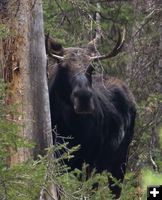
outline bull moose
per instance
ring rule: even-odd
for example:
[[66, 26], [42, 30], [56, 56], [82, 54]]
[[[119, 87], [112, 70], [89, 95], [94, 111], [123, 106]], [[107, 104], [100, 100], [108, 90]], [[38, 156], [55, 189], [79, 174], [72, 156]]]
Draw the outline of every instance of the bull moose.
[[[96, 61], [113, 57], [119, 53], [123, 45], [124, 41], [125, 33], [121, 34], [119, 30], [117, 44], [111, 52], [105, 55], [98, 55], [95, 47], [96, 39], [92, 41], [84, 48], [75, 47], [63, 48], [62, 45], [49, 36], [46, 36], [46, 50], [48, 55], [56, 60], [56, 71], [49, 81], [49, 91], [52, 128], [57, 127], [57, 133], [65, 138], [71, 136], [72, 138], [69, 142], [70, 147], [76, 146], [80, 143], [80, 149], [75, 154], [74, 158], [69, 162], [69, 166], [73, 169], [76, 168], [81, 169], [83, 162], [87, 162], [91, 171], [94, 167], [98, 173], [106, 170], [111, 173], [113, 177], [122, 182], [125, 174], [128, 150], [129, 145], [132, 140], [134, 130], [134, 126], [136, 111], [134, 97], [124, 82], [116, 78], [106, 75], [102, 75], [101, 77], [94, 75], [95, 68], [93, 63]], [[109, 187], [116, 198], [120, 198], [121, 189], [118, 185], [114, 185], [112, 180], [109, 180]]]

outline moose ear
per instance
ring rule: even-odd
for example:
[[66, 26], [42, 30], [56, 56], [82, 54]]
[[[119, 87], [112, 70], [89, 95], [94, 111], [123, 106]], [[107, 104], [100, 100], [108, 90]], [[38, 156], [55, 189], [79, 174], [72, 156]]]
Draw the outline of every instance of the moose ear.
[[46, 53], [49, 55], [54, 54], [59, 56], [63, 56], [64, 52], [64, 48], [62, 46], [59, 42], [55, 41], [55, 39], [53, 39], [50, 35], [49, 37], [49, 33], [47, 34], [45, 34], [45, 41]]

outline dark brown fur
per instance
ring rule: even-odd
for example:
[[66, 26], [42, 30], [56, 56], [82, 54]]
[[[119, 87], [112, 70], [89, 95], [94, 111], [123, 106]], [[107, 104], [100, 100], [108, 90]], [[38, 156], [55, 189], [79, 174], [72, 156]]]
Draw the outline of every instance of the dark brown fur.
[[[90, 169], [96, 168], [97, 172], [102, 172], [104, 169], [111, 173], [113, 177], [122, 182], [125, 174], [128, 150], [128, 146], [132, 140], [134, 129], [134, 124], [136, 112], [134, 98], [127, 86], [124, 82], [115, 78], [107, 76], [100, 76], [92, 75], [93, 68], [87, 54], [85, 54], [85, 48], [82, 52], [78, 47], [78, 49], [65, 56], [63, 60], [56, 65], [57, 71], [50, 81], [49, 86], [50, 104], [52, 125], [53, 129], [57, 125], [58, 134], [64, 137], [72, 136], [72, 138], [69, 142], [69, 148], [80, 144], [81, 148], [75, 154], [74, 158], [67, 163], [72, 169], [76, 168], [81, 169], [83, 162], [89, 163]], [[119, 186], [113, 186], [111, 178], [108, 183], [110, 187], [117, 199], [120, 195], [121, 189]], [[54, 138], [57, 141], [62, 142], [60, 139]]]

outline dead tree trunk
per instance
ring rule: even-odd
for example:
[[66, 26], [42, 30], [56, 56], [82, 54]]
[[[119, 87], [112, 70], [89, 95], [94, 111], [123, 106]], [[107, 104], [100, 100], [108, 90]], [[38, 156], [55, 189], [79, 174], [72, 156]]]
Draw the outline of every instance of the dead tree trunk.
[[[19, 129], [19, 135], [35, 144], [35, 148], [20, 148], [16, 150], [11, 149], [12, 153], [9, 164], [12, 165], [20, 163], [32, 158], [36, 158], [38, 154], [44, 154], [45, 150], [44, 149], [52, 145], [52, 139], [51, 126], [49, 102], [47, 81], [46, 74], [46, 57], [44, 40], [43, 21], [43, 17], [42, 4], [41, 0], [30, 0], [6, 1], [2, 0], [0, 7], [1, 11], [0, 18], [0, 23], [4, 25], [9, 34], [5, 38], [0, 40], [0, 54], [2, 70], [1, 71], [3, 77], [8, 84], [9, 90], [10, 91], [7, 97], [7, 103], [15, 106], [16, 110], [16, 114], [12, 114], [11, 118], [21, 125]], [[43, 199], [57, 199], [53, 194], [53, 198], [45, 197]]]
[[2, 23], [6, 26], [9, 31], [9, 36], [2, 41], [3, 59], [2, 63], [3, 65], [3, 77], [9, 84], [10, 93], [8, 97], [8, 103], [16, 105], [17, 111], [16, 115], [12, 117], [16, 120], [23, 126], [20, 131], [22, 136], [30, 140], [36, 144], [35, 148], [31, 150], [27, 149], [18, 149], [18, 152], [11, 159], [11, 164], [13, 164], [27, 159], [32, 156], [35, 158], [38, 154], [43, 154], [45, 148], [52, 144], [51, 125], [50, 119], [49, 104], [48, 91], [46, 73], [46, 56], [44, 44], [43, 21], [41, 0], [33, 1], [35, 0], [22, 0], [15, 3], [9, 1], [5, 4], [6, 8], [2, 16]]

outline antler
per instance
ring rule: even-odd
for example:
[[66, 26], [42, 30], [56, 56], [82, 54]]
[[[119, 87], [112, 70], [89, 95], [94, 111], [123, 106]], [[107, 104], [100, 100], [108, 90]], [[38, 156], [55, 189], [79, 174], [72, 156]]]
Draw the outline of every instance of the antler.
[[55, 54], [50, 53], [50, 56], [55, 59], [62, 60], [64, 60], [64, 56], [59, 56]]
[[119, 27], [118, 30], [118, 40], [116, 46], [114, 48], [109, 54], [97, 56], [91, 57], [90, 58], [91, 61], [96, 61], [105, 59], [109, 58], [114, 57], [119, 53], [123, 46], [125, 39], [126, 30], [125, 27], [123, 31], [123, 35], [121, 38], [121, 33]]

